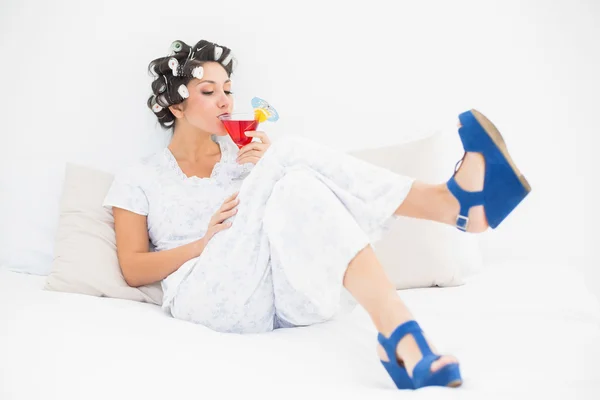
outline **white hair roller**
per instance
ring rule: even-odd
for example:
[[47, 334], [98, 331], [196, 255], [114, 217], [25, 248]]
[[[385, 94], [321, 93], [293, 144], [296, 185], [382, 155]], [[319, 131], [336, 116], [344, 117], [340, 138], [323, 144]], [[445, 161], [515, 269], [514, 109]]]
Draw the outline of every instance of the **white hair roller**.
[[165, 82], [159, 88], [159, 93], [164, 93], [167, 88], [168, 80], [167, 82], [167, 78], [164, 74], [163, 77]]
[[215, 61], [219, 59], [222, 56], [223, 50], [221, 47], [217, 46], [215, 46], [214, 51], [214, 59]]
[[163, 107], [159, 104], [157, 102], [157, 96], [153, 96], [151, 103], [151, 110], [152, 108], [153, 112], [158, 113], [163, 110]]
[[231, 51], [230, 51], [227, 57], [221, 62], [224, 67], [225, 65], [225, 67], [229, 64], [231, 60], [233, 55]]
[[179, 65], [178, 60], [175, 58], [170, 58], [168, 62], [169, 69], [170, 68], [173, 72], [173, 76], [177, 76], [177, 72]]
[[189, 96], [189, 92], [186, 86], [182, 84], [181, 84], [178, 89], [178, 92], [183, 99], [187, 99]]
[[167, 100], [165, 96], [165, 94], [160, 94], [160, 95], [155, 97], [155, 101], [161, 106], [163, 107], [167, 107], [169, 106], [169, 102]]
[[192, 71], [192, 76], [197, 79], [202, 79], [204, 72], [204, 70], [202, 66], [197, 66], [199, 67], [195, 67]]
[[183, 44], [179, 41], [174, 41], [169, 49], [174, 53], [180, 52], [183, 48]]
[[156, 113], [158, 113], [163, 110], [163, 106], [162, 108], [159, 104], [155, 103], [154, 103], [152, 107], [152, 110]]

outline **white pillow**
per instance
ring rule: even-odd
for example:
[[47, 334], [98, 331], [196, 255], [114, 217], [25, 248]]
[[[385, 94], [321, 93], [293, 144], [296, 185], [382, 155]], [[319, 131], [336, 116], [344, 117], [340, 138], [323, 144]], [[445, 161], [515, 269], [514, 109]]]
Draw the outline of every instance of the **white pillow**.
[[162, 304], [162, 291], [160, 283], [134, 288], [130, 287], [125, 281], [121, 272], [117, 257], [113, 215], [111, 210], [101, 205], [113, 180], [113, 175], [86, 167], [67, 163], [63, 192], [60, 205], [60, 216], [55, 240], [54, 257], [51, 272], [47, 277], [45, 289], [50, 290], [116, 298]]
[[[375, 252], [397, 289], [438, 286], [454, 286], [464, 284], [466, 277], [475, 273], [481, 268], [483, 262], [477, 235], [462, 232], [454, 227], [434, 222], [404, 217], [400, 217], [391, 224], [389, 230], [382, 239], [373, 245]], [[375, 149], [348, 152], [353, 156], [403, 175], [411, 176], [429, 183], [438, 183], [445, 182], [452, 176], [456, 162], [464, 155], [462, 146], [457, 132], [439, 132], [425, 138], [407, 143]]]

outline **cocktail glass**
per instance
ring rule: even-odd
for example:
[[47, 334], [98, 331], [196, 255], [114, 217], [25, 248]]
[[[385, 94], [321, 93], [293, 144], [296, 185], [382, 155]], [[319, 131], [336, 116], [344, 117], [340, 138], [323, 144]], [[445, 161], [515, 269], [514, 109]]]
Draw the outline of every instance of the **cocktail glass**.
[[225, 127], [225, 128], [235, 144], [240, 148], [250, 143], [253, 138], [245, 135], [245, 132], [250, 131], [255, 131], [260, 123], [253, 112], [240, 112], [236, 113], [228, 114], [219, 117]]

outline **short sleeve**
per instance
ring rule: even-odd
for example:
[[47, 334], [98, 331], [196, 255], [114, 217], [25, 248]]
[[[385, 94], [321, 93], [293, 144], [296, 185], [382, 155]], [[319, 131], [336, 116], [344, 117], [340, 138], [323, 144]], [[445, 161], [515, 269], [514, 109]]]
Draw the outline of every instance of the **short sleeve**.
[[121, 172], [116, 175], [105, 197], [103, 204], [104, 207], [118, 207], [142, 215], [147, 216], [149, 211], [149, 206], [148, 199], [144, 190], [142, 182], [144, 181], [143, 171], [139, 168], [131, 168]]

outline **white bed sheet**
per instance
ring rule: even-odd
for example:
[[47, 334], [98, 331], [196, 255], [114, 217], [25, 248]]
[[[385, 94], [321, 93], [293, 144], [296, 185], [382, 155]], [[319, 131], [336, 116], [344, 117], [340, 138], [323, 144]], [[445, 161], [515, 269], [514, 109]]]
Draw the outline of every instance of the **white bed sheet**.
[[477, 399], [542, 397], [600, 399], [600, 306], [584, 285], [583, 278], [573, 267], [540, 265], [513, 262], [490, 266], [462, 287], [405, 290], [400, 293], [437, 347], [460, 357], [464, 383], [460, 389], [428, 388], [417, 391], [397, 391], [376, 358], [375, 348], [376, 332], [364, 310], [358, 307], [352, 314], [327, 323], [310, 327], [279, 330], [267, 334], [242, 336], [216, 333], [200, 326], [170, 318], [154, 305], [121, 300], [43, 291], [44, 277], [20, 274], [0, 269], [0, 400], [43, 399], [119, 399], [228, 398], [258, 395], [262, 398], [342, 398], [397, 399], [470, 398]]

